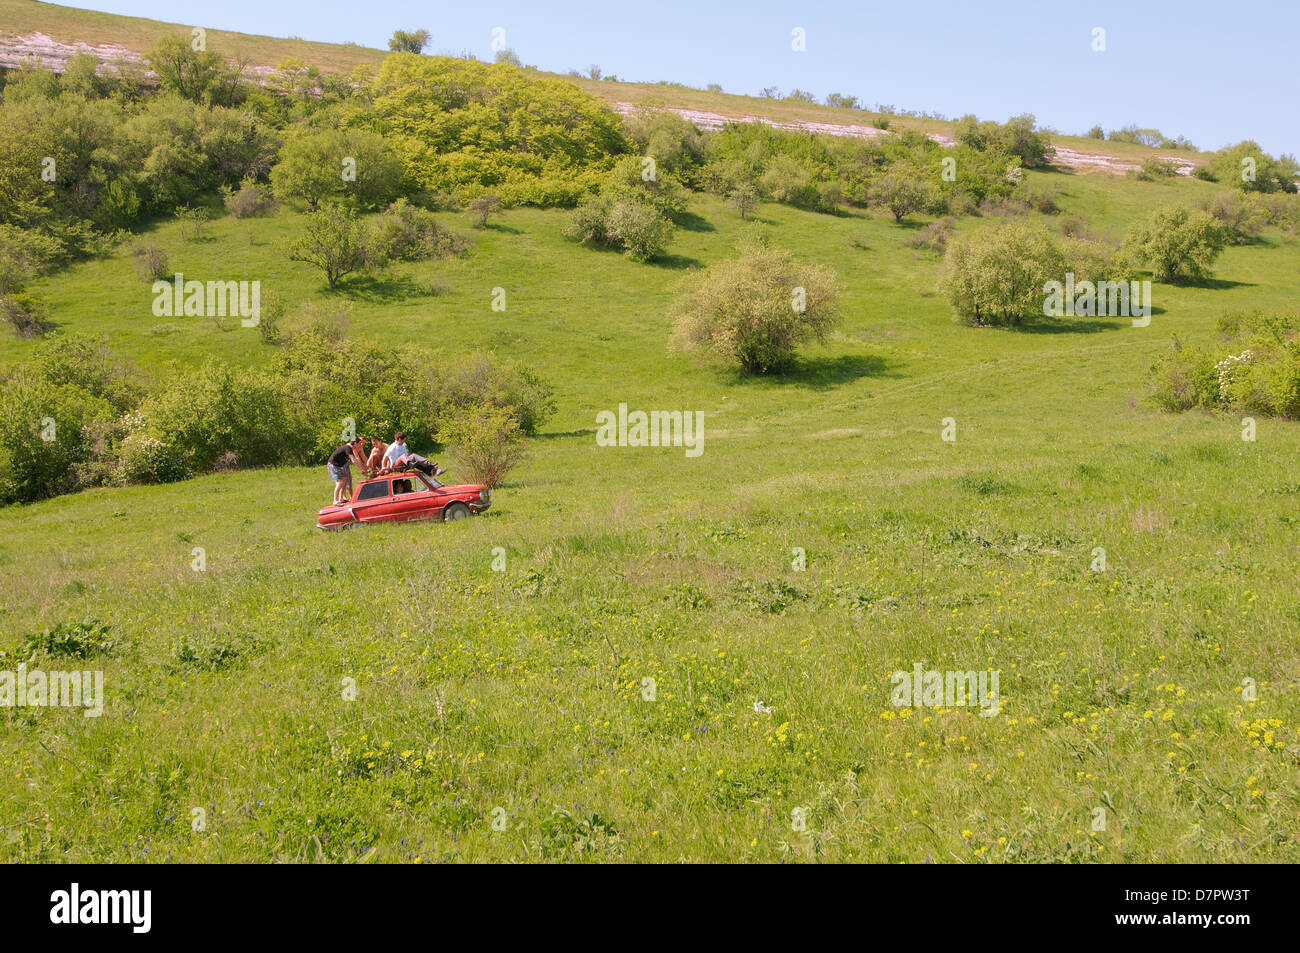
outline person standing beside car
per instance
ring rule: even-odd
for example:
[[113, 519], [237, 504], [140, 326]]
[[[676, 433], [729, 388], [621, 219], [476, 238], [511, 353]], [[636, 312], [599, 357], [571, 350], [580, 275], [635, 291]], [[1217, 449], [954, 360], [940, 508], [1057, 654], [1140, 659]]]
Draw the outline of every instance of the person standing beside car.
[[342, 444], [331, 453], [327, 460], [327, 471], [334, 484], [334, 492], [333, 505], [340, 505], [348, 499], [352, 484], [351, 462], [355, 461], [364, 472], [366, 464], [361, 455], [364, 439], [358, 436], [348, 443]]

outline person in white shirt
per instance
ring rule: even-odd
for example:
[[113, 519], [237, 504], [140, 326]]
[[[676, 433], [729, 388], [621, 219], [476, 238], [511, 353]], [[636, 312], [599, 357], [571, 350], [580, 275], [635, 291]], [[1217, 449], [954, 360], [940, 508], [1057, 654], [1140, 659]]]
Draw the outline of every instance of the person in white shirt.
[[401, 431], [396, 431], [393, 441], [384, 452], [383, 461], [383, 465], [385, 469], [391, 469], [397, 462], [401, 458], [409, 452], [405, 442], [405, 433]]

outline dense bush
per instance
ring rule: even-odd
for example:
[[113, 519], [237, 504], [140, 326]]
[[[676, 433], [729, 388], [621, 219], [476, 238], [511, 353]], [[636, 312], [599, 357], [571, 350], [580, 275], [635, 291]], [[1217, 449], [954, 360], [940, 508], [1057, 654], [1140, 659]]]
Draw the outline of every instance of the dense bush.
[[468, 355], [452, 367], [441, 372], [436, 382], [438, 406], [457, 414], [465, 414], [484, 407], [498, 408], [509, 415], [523, 433], [533, 435], [555, 413], [555, 403], [550, 385], [518, 361], [496, 358], [481, 353]]
[[643, 262], [662, 256], [674, 232], [674, 226], [662, 212], [645, 202], [632, 196], [618, 197], [605, 193], [586, 197], [570, 216], [564, 231], [566, 237], [576, 241], [601, 247], [622, 249], [626, 255], [634, 260]]
[[0, 224], [0, 295], [20, 291], [27, 282], [59, 260], [62, 250], [60, 243], [55, 239], [39, 232], [27, 231], [9, 224]]
[[0, 383], [0, 503], [37, 500], [99, 482], [109, 453], [108, 443], [120, 414], [135, 401], [138, 393], [103, 348], [82, 337], [58, 334], [41, 343], [29, 359], [13, 368]]
[[1224, 185], [1234, 187], [1244, 191], [1268, 193], [1282, 192], [1297, 193], [1297, 175], [1300, 171], [1300, 166], [1292, 156], [1286, 155], [1276, 158], [1269, 155], [1253, 140], [1247, 140], [1216, 152], [1208, 165], [1214, 179]]
[[610, 238], [633, 261], [644, 262], [663, 256], [674, 232], [673, 224], [659, 211], [650, 205], [634, 200], [621, 199], [614, 201], [610, 207], [605, 227]]
[[363, 239], [367, 261], [374, 266], [381, 266], [391, 261], [408, 262], [443, 258], [462, 253], [467, 249], [469, 243], [440, 224], [432, 212], [410, 204], [404, 199], [399, 199], [369, 224], [367, 233]]
[[219, 469], [290, 463], [319, 463], [339, 443], [346, 420], [354, 421], [358, 434], [390, 436], [395, 428], [407, 431], [412, 447], [430, 449], [447, 420], [482, 414], [510, 421], [510, 432], [533, 433], [555, 412], [550, 387], [522, 364], [477, 353], [452, 361], [413, 345], [398, 348], [344, 339], [335, 319], [321, 310], [277, 349], [273, 365], [265, 370], [234, 369], [213, 361], [194, 371], [166, 376], [146, 390], [129, 370], [119, 367], [102, 347], [78, 336], [55, 335], [0, 381], [0, 503], [30, 501], [98, 484], [166, 482]]
[[271, 214], [278, 208], [278, 204], [267, 187], [251, 180], [244, 180], [237, 191], [228, 186], [222, 187], [223, 202], [228, 213], [239, 220]]
[[276, 196], [282, 200], [301, 202], [314, 211], [323, 201], [347, 201], [365, 210], [388, 204], [401, 193], [403, 181], [403, 164], [397, 153], [383, 137], [367, 130], [355, 128], [326, 128], [321, 130], [300, 132], [289, 139], [280, 151], [279, 161], [270, 172], [270, 179]]
[[550, 387], [523, 364], [474, 353], [452, 361], [413, 345], [396, 349], [352, 340], [343, 345], [335, 334], [319, 325], [302, 330], [278, 354], [274, 373], [282, 381], [288, 404], [289, 431], [294, 434], [293, 448], [297, 462], [316, 462], [337, 445], [344, 417], [355, 420], [357, 433], [390, 436], [395, 429], [405, 430], [413, 447], [433, 445], [442, 418], [485, 405], [506, 411], [524, 433], [534, 433], [555, 411]]
[[947, 217], [929, 223], [922, 228], [913, 236], [904, 241], [910, 247], [942, 253], [945, 249], [952, 229], [956, 223], [954, 218]]
[[658, 167], [693, 187], [698, 185], [698, 171], [705, 161], [707, 153], [707, 138], [693, 123], [674, 112], [663, 110], [643, 110], [622, 120], [627, 139], [645, 156], [653, 157]]
[[524, 436], [517, 422], [508, 412], [493, 406], [483, 406], [455, 412], [445, 419], [439, 429], [438, 441], [447, 447], [448, 456], [456, 468], [458, 480], [482, 484], [490, 488], [497, 488], [504, 476], [524, 458]]
[[707, 190], [726, 196], [746, 186], [769, 200], [820, 211], [834, 211], [842, 202], [859, 207], [875, 206], [887, 209], [899, 219], [917, 210], [969, 215], [982, 199], [1001, 199], [1015, 190], [1022, 159], [1003, 150], [997, 143], [981, 143], [982, 149], [962, 144], [948, 150], [919, 132], [910, 129], [884, 139], [867, 141], [780, 130], [754, 123], [730, 125], [708, 141], [709, 158], [698, 174], [698, 182]]
[[139, 484], [156, 484], [173, 482], [187, 478], [191, 474], [176, 458], [175, 449], [157, 437], [141, 432], [129, 432], [118, 445], [112, 476], [114, 482], [122, 485]]
[[279, 139], [254, 113], [242, 110], [206, 107], [175, 96], [162, 95], [148, 100], [140, 111], [127, 120], [123, 128], [131, 169], [140, 171], [117, 179], [137, 192], [141, 211], [159, 212], [171, 210], [223, 185], [233, 187], [247, 179], [262, 179], [272, 167]]
[[960, 316], [970, 324], [1013, 326], [1043, 315], [1044, 285], [1051, 281], [1062, 281], [1070, 267], [1065, 252], [1047, 229], [1016, 222], [993, 228], [986, 228], [948, 244], [939, 286]]
[[943, 181], [941, 185], [951, 214], [962, 214], [973, 210], [980, 202], [1004, 200], [1016, 192], [1022, 176], [1022, 160], [997, 147], [978, 149], [963, 144], [945, 152], [943, 156], [936, 156], [927, 150], [927, 164], [932, 167], [939, 164], [944, 156], [954, 159], [952, 181]]
[[653, 208], [666, 218], [671, 219], [685, 212], [685, 192], [679, 181], [669, 172], [647, 161], [647, 157], [627, 156], [617, 162], [602, 184], [601, 193], [617, 201], [630, 199]]
[[1179, 411], [1197, 407], [1228, 409], [1244, 413], [1300, 419], [1300, 316], [1293, 314], [1254, 312], [1227, 314], [1219, 322], [1219, 339], [1213, 348], [1185, 346], [1176, 339], [1171, 350], [1157, 360], [1150, 371], [1151, 397], [1166, 410]]
[[844, 188], [839, 176], [840, 157], [837, 151], [846, 148], [831, 137], [776, 129], [759, 123], [733, 123], [707, 140], [708, 158], [696, 175], [696, 181], [705, 188], [724, 196], [743, 185], [750, 185], [764, 198], [804, 208], [825, 211], [833, 210]]
[[1184, 345], [1176, 336], [1171, 348], [1153, 364], [1150, 374], [1150, 391], [1153, 401], [1166, 410], [1181, 411], [1197, 406], [1213, 407], [1218, 402], [1218, 379], [1211, 352], [1204, 347]]
[[1108, 137], [1104, 135], [1093, 135], [1093, 133], [1102, 131], [1099, 126], [1089, 133], [1092, 138], [1108, 138], [1112, 141], [1133, 143], [1163, 149], [1178, 149], [1195, 151], [1195, 146], [1184, 137], [1169, 138], [1157, 129], [1138, 128], [1134, 123], [1122, 129], [1111, 130]]
[[462, 59], [396, 54], [385, 59], [372, 89], [374, 129], [394, 143], [403, 155], [413, 182], [419, 188], [472, 195], [491, 188], [507, 205], [573, 205], [585, 193], [596, 187], [616, 158], [630, 151], [617, 116], [603, 102], [565, 81], [541, 78], [506, 64], [491, 65]]
[[1300, 194], [1270, 194], [1253, 196], [1252, 204], [1257, 205], [1263, 215], [1266, 224], [1276, 226], [1294, 236], [1300, 229]]
[[1047, 166], [1055, 153], [1045, 132], [1036, 128], [1035, 116], [1024, 114], [1001, 124], [991, 121], [980, 121], [973, 115], [962, 116], [954, 125], [953, 132], [959, 144], [964, 145], [979, 151], [996, 150], [1019, 158], [1023, 167], [1029, 169]]
[[1169, 160], [1164, 160], [1154, 157], [1145, 158], [1137, 170], [1131, 170], [1129, 174], [1142, 181], [1166, 181], [1178, 176], [1178, 164]]
[[257, 371], [238, 371], [211, 361], [198, 370], [170, 376], [139, 405], [143, 433], [161, 441], [171, 462], [180, 468], [195, 473], [208, 472], [223, 453], [233, 450], [245, 466], [262, 466], [282, 460], [284, 435], [277, 423], [286, 419], [284, 394], [276, 379]]
[[868, 193], [870, 204], [887, 209], [900, 224], [908, 214], [916, 212], [935, 212], [945, 208], [935, 176], [927, 174], [915, 167], [910, 167], [900, 163], [873, 178], [869, 186]]
[[1171, 282], [1204, 280], [1211, 276], [1213, 263], [1227, 242], [1227, 233], [1212, 216], [1205, 212], [1193, 212], [1183, 206], [1171, 205], [1156, 210], [1147, 222], [1133, 226], [1125, 235], [1124, 247], [1134, 263], [1149, 267], [1158, 280]]
[[1229, 190], [1216, 192], [1213, 196], [1202, 197], [1197, 204], [1198, 209], [1211, 215], [1225, 231], [1234, 244], [1245, 244], [1260, 234], [1269, 217], [1268, 210], [1259, 194]]
[[807, 209], [815, 209], [821, 204], [822, 194], [814, 180], [812, 171], [792, 156], [778, 154], [771, 158], [758, 180], [761, 192], [772, 201]]
[[829, 267], [803, 265], [786, 252], [757, 241], [743, 241], [738, 248], [739, 257], [714, 264], [692, 276], [672, 307], [674, 345], [683, 352], [705, 355], [755, 374], [790, 369], [799, 345], [812, 339], [822, 340], [837, 323], [838, 281]]

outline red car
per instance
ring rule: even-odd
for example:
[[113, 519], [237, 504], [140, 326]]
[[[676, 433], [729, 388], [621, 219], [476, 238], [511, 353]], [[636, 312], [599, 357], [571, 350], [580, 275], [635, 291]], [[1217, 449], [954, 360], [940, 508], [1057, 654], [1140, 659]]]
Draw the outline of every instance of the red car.
[[330, 505], [318, 511], [318, 529], [341, 529], [362, 523], [397, 522], [432, 519], [457, 520], [482, 512], [490, 506], [490, 492], [487, 487], [475, 484], [448, 486], [415, 470], [390, 473], [363, 480], [356, 485], [351, 501], [340, 505]]

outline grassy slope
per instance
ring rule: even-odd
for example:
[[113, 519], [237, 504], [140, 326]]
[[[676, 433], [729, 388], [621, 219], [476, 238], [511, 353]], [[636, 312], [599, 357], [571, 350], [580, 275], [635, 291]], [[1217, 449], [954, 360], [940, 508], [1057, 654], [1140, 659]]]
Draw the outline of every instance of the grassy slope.
[[[84, 42], [91, 45], [114, 44], [139, 53], [147, 52], [164, 32], [187, 31], [200, 23], [182, 25], [27, 0], [0, 0], [0, 38], [6, 33], [22, 35], [40, 32], [62, 43]], [[209, 44], [228, 58], [256, 66], [273, 66], [296, 56], [325, 70], [349, 72], [357, 65], [377, 65], [388, 53], [364, 47], [253, 35], [205, 28]]]
[[[0, 512], [0, 630], [10, 639], [87, 613], [110, 623], [120, 643], [106, 660], [109, 711], [98, 721], [60, 710], [0, 713], [0, 824], [17, 823], [0, 848], [3, 860], [353, 858], [440, 860], [497, 858], [1003, 860], [1298, 860], [1295, 753], [1300, 736], [1294, 576], [1297, 425], [1261, 420], [1256, 444], [1241, 441], [1238, 421], [1203, 414], [1165, 415], [1141, 403], [1147, 366], [1173, 335], [1205, 339], [1224, 308], [1291, 305], [1300, 286], [1293, 249], [1276, 237], [1224, 253], [1216, 288], [1156, 287], [1157, 315], [1145, 330], [1102, 319], [1009, 333], [960, 327], [934, 290], [938, 259], [901, 244], [912, 229], [865, 216], [825, 217], [767, 205], [759, 212], [778, 244], [837, 269], [844, 283], [844, 327], [789, 380], [742, 380], [668, 355], [665, 308], [684, 266], [725, 256], [742, 225], [720, 202], [696, 198], [697, 228], [679, 232], [668, 265], [643, 267], [560, 239], [561, 213], [514, 209], [459, 263], [410, 267], [352, 291], [355, 334], [445, 343], [449, 357], [475, 343], [540, 364], [556, 385], [561, 410], [485, 517], [462, 524], [383, 527], [323, 536], [312, 521], [329, 488], [320, 468], [217, 475], [169, 487], [99, 490]], [[37, 287], [62, 325], [100, 332], [151, 370], [203, 359], [267, 360], [253, 332], [155, 317], [126, 257], [82, 265]], [[189, 276], [255, 277], [291, 298], [322, 294], [319, 280], [275, 249], [298, 225], [288, 213], [267, 222], [216, 221], [209, 242], [183, 244], [170, 223], [153, 235]], [[646, 409], [699, 409], [708, 413], [705, 454], [595, 447], [594, 413], [622, 402]], [[889, 706], [890, 672], [920, 662], [937, 669], [1000, 669], [1002, 715]], [[1056, 175], [1066, 206], [1115, 231], [1158, 204], [1210, 186]], [[1108, 830], [1090, 837], [1091, 810], [1109, 804]], [[508, 288], [508, 312], [489, 312], [490, 288]], [[790, 831], [792, 808], [809, 808], [808, 834]], [[1107, 572], [1088, 572], [1093, 547], [1106, 547]], [[956, 444], [939, 440], [941, 418], [958, 420]], [[1259, 682], [1259, 702], [1242, 704], [1242, 678]], [[342, 678], [358, 679], [358, 700], [340, 699]], [[792, 547], [807, 549], [807, 572], [791, 569]], [[190, 570], [193, 547], [206, 549], [207, 572]], [[207, 832], [189, 830], [197, 807], [208, 811]], [[491, 571], [494, 547], [506, 549], [506, 572]], [[510, 817], [504, 833], [490, 826], [497, 806]], [[658, 683], [654, 702], [640, 697], [645, 677]]]
[[[611, 103], [624, 102], [662, 108], [682, 108], [706, 111], [734, 117], [765, 117], [778, 122], [814, 122], [864, 126], [881, 113], [833, 108], [821, 105], [705, 91], [673, 84], [612, 82], [562, 76], [583, 89]], [[39, 31], [61, 42], [113, 43], [143, 54], [152, 47], [161, 33], [191, 27], [25, 0], [0, 0], [0, 33], [26, 34]], [[377, 66], [388, 53], [363, 47], [259, 36], [208, 29], [210, 47], [251, 66], [275, 66], [289, 58], [297, 57], [326, 70], [349, 72], [358, 65]], [[1102, 142], [1077, 136], [1059, 135], [1053, 141], [1082, 153], [1111, 156], [1133, 161], [1164, 152], [1135, 144]], [[952, 123], [890, 116], [891, 129], [914, 128], [930, 134], [951, 135]], [[1177, 153], [1198, 160], [1199, 153]]]

